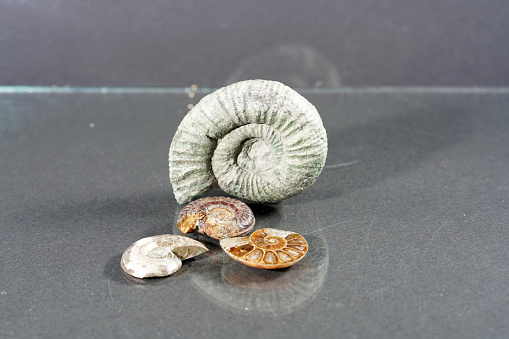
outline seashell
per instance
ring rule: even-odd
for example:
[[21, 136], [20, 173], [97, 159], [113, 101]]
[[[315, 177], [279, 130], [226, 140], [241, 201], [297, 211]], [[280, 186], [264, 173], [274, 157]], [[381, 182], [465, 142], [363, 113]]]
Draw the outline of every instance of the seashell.
[[141, 239], [132, 244], [123, 254], [121, 260], [121, 268], [128, 274], [137, 278], [161, 277], [170, 275], [180, 269], [182, 260], [188, 259], [208, 251], [208, 249], [201, 243], [188, 237], [166, 234], [164, 235], [158, 235]]
[[327, 153], [327, 136], [320, 117], [314, 106], [297, 92], [279, 82], [263, 80], [249, 80], [236, 83], [222, 88], [204, 97], [184, 118], [177, 130], [170, 147], [169, 154], [170, 178], [177, 203], [186, 203], [208, 191], [219, 187], [229, 194], [251, 201], [270, 203], [285, 199], [301, 192], [313, 184], [323, 169]]
[[181, 232], [186, 233], [190, 233], [197, 229], [199, 233], [204, 233], [213, 238], [218, 239], [241, 236], [250, 232], [254, 226], [255, 220], [252, 210], [244, 203], [238, 200], [226, 197], [207, 197], [196, 200], [190, 203], [180, 212], [177, 224]]
[[220, 245], [227, 254], [235, 260], [252, 267], [267, 269], [276, 269], [290, 266], [301, 260], [306, 254], [308, 249], [308, 245], [305, 239], [300, 235], [294, 232], [278, 230], [270, 228], [264, 228], [256, 231], [248, 237], [224, 239], [220, 240]]

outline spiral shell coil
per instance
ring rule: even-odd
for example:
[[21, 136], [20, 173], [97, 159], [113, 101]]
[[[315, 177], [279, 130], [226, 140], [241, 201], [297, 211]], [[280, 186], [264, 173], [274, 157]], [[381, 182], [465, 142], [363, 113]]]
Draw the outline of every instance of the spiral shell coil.
[[314, 106], [297, 92], [279, 82], [263, 80], [249, 80], [236, 83], [222, 88], [206, 96], [184, 117], [173, 139], [169, 153], [170, 178], [177, 203], [186, 203], [208, 191], [219, 187], [229, 194], [248, 200], [267, 203], [276, 202], [299, 193], [311, 185], [317, 178], [323, 168], [327, 152], [327, 136], [320, 117]]
[[226, 197], [206, 197], [193, 201], [185, 206], [179, 215], [177, 222], [180, 231], [184, 233], [189, 233], [196, 230], [200, 233], [204, 233], [215, 239], [220, 239], [241, 236], [249, 233], [253, 228], [255, 224], [255, 218], [251, 209], [245, 204], [238, 200]]
[[182, 236], [167, 234], [163, 234], [140, 239], [131, 245], [123, 254], [121, 258], [121, 268], [128, 274], [134, 277], [138, 278], [161, 277], [169, 275], [179, 270], [182, 264], [182, 260], [188, 259], [208, 251], [207, 247], [201, 243], [193, 239]]

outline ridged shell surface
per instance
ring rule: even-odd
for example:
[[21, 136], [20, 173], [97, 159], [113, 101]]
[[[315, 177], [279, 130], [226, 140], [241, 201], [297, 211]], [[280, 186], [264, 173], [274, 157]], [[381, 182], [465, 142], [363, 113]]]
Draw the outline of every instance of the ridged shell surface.
[[314, 106], [297, 92], [279, 82], [263, 80], [249, 80], [236, 83], [218, 90], [204, 97], [186, 116], [181, 123], [173, 139], [169, 154], [170, 178], [177, 202], [186, 203], [208, 191], [219, 187], [229, 194], [248, 200], [259, 202], [276, 202], [299, 193], [314, 183], [323, 168], [327, 153], [327, 136], [320, 117]]

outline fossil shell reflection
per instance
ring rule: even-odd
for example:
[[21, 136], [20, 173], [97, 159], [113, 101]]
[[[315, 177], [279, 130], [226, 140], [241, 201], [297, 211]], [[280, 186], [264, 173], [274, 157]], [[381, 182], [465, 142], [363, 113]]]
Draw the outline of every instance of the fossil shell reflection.
[[196, 230], [200, 233], [204, 233], [215, 239], [220, 239], [245, 235], [251, 231], [255, 223], [255, 219], [252, 211], [247, 205], [240, 201], [235, 199], [224, 197], [208, 197], [199, 199], [190, 203], [180, 212], [177, 224], [181, 232], [185, 233], [189, 233]]
[[160, 277], [167, 276], [179, 270], [182, 264], [181, 260], [188, 259], [208, 251], [206, 247], [198, 241], [182, 236], [166, 234], [167, 235], [160, 235], [144, 238], [137, 241], [128, 248], [123, 254], [121, 260], [121, 268], [128, 274], [137, 278]]
[[186, 203], [208, 191], [219, 187], [229, 194], [245, 199], [258, 202], [276, 202], [302, 192], [314, 182], [322, 171], [327, 153], [327, 136], [320, 117], [314, 106], [297, 92], [279, 82], [262, 80], [249, 80], [236, 83], [218, 90], [204, 97], [186, 116], [181, 123], [173, 139], [169, 153], [170, 178], [177, 202]]
[[248, 237], [226, 239], [220, 240], [220, 245], [230, 257], [246, 265], [258, 268], [269, 269], [276, 269], [290, 266], [301, 260], [306, 254], [308, 249], [308, 245], [305, 239], [300, 235], [294, 232], [284, 231], [268, 228], [264, 228], [256, 231]]
[[221, 250], [217, 254], [215, 249], [207, 253], [209, 264], [204, 265], [190, 276], [191, 284], [202, 297], [210, 301], [213, 305], [229, 312], [235, 312], [244, 316], [255, 315], [267, 316], [267, 311], [271, 310], [270, 314], [289, 315], [299, 309], [302, 311], [311, 300], [316, 297], [322, 286], [329, 267], [329, 251], [327, 242], [321, 232], [306, 237], [309, 247], [307, 254], [298, 264], [282, 270], [260, 270], [242, 264], [232, 259]]

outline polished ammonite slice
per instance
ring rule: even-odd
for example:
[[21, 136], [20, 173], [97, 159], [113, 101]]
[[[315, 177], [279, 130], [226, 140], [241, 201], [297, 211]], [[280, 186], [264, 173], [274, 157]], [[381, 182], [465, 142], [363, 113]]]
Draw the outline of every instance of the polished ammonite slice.
[[235, 260], [252, 267], [267, 269], [276, 269], [290, 266], [301, 260], [306, 254], [308, 249], [308, 245], [305, 239], [297, 233], [269, 228], [265, 228], [256, 231], [248, 237], [243, 237], [224, 239], [220, 240], [220, 245], [227, 254]]
[[254, 226], [255, 220], [252, 210], [244, 203], [238, 200], [226, 197], [206, 197], [194, 201], [185, 206], [179, 215], [177, 223], [180, 231], [184, 233], [189, 233], [196, 230], [200, 233], [204, 233], [215, 239], [220, 239], [232, 237], [236, 237], [248, 234]]
[[182, 260], [188, 259], [208, 251], [207, 247], [201, 243], [188, 237], [168, 234], [163, 234], [145, 238], [138, 240], [127, 249], [122, 256], [121, 261], [121, 268], [128, 274], [137, 278], [162, 277], [170, 275], [180, 269]]

